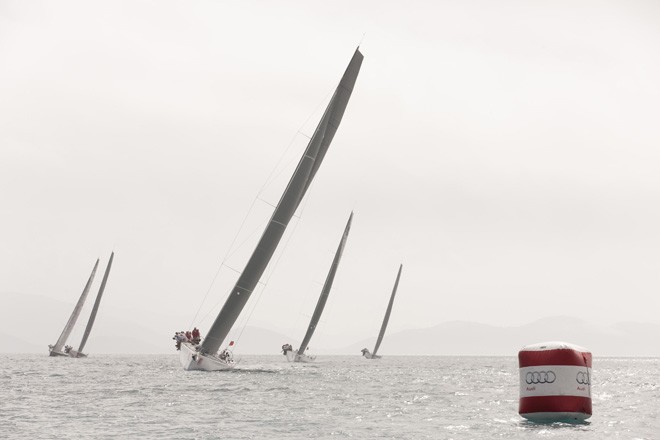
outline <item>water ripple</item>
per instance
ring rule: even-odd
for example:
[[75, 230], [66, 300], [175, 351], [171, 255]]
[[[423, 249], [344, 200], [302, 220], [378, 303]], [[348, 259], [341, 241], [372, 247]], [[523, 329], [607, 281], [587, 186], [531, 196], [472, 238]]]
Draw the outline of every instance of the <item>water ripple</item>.
[[236, 439], [320, 439], [324, 438], [453, 439], [491, 438], [524, 439], [531, 437], [561, 439], [579, 436], [580, 440], [608, 438], [656, 438], [660, 428], [657, 418], [660, 399], [660, 359], [600, 359], [594, 369], [594, 416], [589, 423], [578, 425], [555, 424], [542, 425], [526, 422], [517, 415], [518, 377], [515, 358], [417, 357], [386, 357], [378, 361], [370, 361], [357, 357], [328, 357], [313, 365], [290, 365], [280, 356], [245, 356], [234, 371], [213, 373], [181, 371], [175, 356], [97, 356], [78, 360], [32, 355], [1, 355], [0, 360], [0, 437], [12, 439]]

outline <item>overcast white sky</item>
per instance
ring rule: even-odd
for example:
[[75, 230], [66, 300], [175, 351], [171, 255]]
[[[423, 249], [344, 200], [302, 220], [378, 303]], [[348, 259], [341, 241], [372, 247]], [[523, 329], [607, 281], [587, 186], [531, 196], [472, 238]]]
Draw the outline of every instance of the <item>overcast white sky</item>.
[[[480, 1], [334, 2], [160, 1], [0, 1], [0, 294], [40, 295], [74, 304], [97, 257], [106, 261], [113, 248], [117, 254], [103, 305], [168, 334], [190, 323], [255, 197], [280, 159], [296, 162], [306, 140], [296, 132], [310, 133], [360, 39], [365, 60], [341, 127], [306, 199], [303, 213], [263, 294], [248, 303], [251, 324], [303, 333], [351, 209], [355, 211], [354, 223], [320, 331], [362, 337], [377, 333], [399, 263], [405, 266], [390, 328], [396, 330], [458, 319], [513, 326], [551, 315], [572, 315], [598, 324], [632, 320], [659, 323], [660, 257], [660, 3], [653, 1]], [[236, 275], [224, 268], [202, 308], [202, 330], [208, 327]], [[269, 216], [268, 205], [257, 201], [239, 242]], [[290, 171], [286, 167], [262, 197], [275, 204]], [[240, 251], [228, 264], [239, 269], [245, 261]]]

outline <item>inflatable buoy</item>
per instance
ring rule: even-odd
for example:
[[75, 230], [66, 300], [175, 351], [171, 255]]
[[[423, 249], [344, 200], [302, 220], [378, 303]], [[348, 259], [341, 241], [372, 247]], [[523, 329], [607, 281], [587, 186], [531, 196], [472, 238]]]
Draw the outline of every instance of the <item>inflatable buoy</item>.
[[592, 354], [584, 348], [575, 345], [561, 342], [548, 342], [526, 346], [519, 352], [520, 388], [519, 415], [531, 421], [544, 423], [557, 421], [576, 422], [584, 421], [592, 415], [591, 384]]

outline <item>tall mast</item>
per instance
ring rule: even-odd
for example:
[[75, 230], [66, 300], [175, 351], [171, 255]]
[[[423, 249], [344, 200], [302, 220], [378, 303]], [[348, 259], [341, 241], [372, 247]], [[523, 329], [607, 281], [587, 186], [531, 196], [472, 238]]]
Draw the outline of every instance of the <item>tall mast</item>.
[[402, 263], [399, 269], [393, 289], [389, 302], [387, 310], [383, 321], [377, 341], [373, 351], [372, 355], [375, 356], [379, 348], [385, 333], [391, 312], [395, 296], [398, 286], [402, 270]]
[[331, 267], [324, 284], [319, 298], [306, 333], [302, 341], [298, 350], [298, 354], [304, 354], [319, 321], [330, 293], [336, 272], [347, 240], [351, 225], [353, 216], [351, 212], [339, 245], [333, 260]]
[[100, 303], [108, 278], [112, 264], [114, 256], [114, 252], [112, 252], [102, 280], [102, 282], [98, 293], [89, 319], [82, 339], [80, 345], [78, 349], [78, 353], [82, 353], [85, 345], [92, 329], [95, 319]]
[[62, 348], [65, 344], [80, 314], [89, 292], [91, 286], [99, 263], [99, 259], [97, 259], [95, 264], [81, 295], [69, 319], [56, 343], [51, 350], [54, 352], [61, 352]]
[[355, 52], [326, 110], [294, 172], [262, 236], [235, 285], [201, 345], [200, 352], [215, 354], [231, 329], [255, 288], [277, 247], [289, 223], [319, 168], [340, 123], [353, 89], [363, 58], [358, 48]]

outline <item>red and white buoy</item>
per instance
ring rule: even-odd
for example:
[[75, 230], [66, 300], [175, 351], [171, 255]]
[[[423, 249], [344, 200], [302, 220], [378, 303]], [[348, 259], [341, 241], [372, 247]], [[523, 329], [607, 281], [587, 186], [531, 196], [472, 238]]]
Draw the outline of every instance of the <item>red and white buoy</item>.
[[548, 342], [523, 347], [519, 353], [520, 381], [520, 391], [519, 414], [530, 421], [538, 422], [571, 421], [575, 422], [584, 421], [592, 415], [591, 387], [592, 354], [584, 348], [571, 344], [560, 342]]

